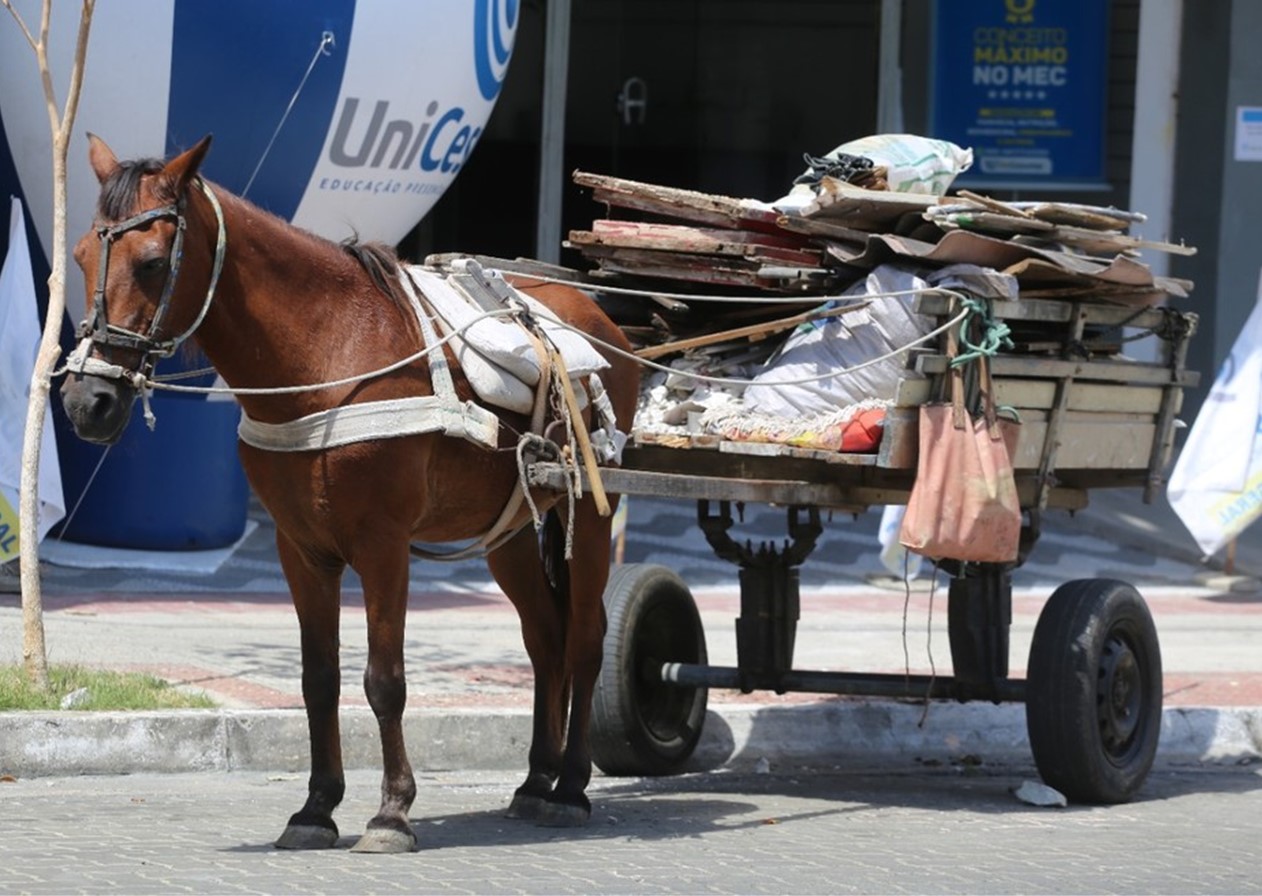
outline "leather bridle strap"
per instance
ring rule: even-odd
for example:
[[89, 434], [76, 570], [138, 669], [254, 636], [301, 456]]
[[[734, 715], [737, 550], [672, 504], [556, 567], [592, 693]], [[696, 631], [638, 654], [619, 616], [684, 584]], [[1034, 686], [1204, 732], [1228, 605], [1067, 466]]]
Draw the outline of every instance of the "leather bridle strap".
[[[185, 198], [176, 203], [147, 210], [115, 224], [97, 226], [97, 234], [102, 244], [92, 310], [76, 332], [81, 342], [68, 360], [67, 370], [110, 378], [147, 379], [158, 359], [171, 356], [197, 329], [204, 320], [214, 296], [226, 255], [226, 230], [221, 206], [210, 187], [200, 178], [194, 182], [210, 202], [217, 221], [216, 244], [210, 279], [199, 313], [183, 333], [160, 339], [160, 330], [168, 312], [181, 264], [186, 223], [184, 212]], [[114, 240], [121, 234], [145, 226], [155, 219], [175, 218], [176, 230], [169, 255], [167, 278], [148, 332], [142, 334], [108, 322], [105, 298], [110, 248]], [[108, 364], [89, 357], [92, 346], [105, 346], [141, 352], [143, 356], [138, 371], [127, 371], [119, 365]]]

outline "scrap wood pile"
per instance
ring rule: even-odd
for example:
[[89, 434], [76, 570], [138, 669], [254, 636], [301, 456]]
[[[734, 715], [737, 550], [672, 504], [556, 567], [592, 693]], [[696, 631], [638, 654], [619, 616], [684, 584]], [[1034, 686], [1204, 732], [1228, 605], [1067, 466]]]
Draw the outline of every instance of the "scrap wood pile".
[[[887, 404], [906, 357], [889, 358], [852, 388], [839, 377], [799, 387], [758, 389], [759, 378], [770, 385], [820, 365], [821, 357], [847, 368], [859, 360], [853, 351], [894, 349], [928, 330], [926, 322], [907, 324], [910, 296], [881, 297], [888, 289], [942, 285], [947, 272], [963, 272], [966, 287], [989, 298], [1043, 298], [1112, 303], [1141, 309], [1189, 294], [1190, 281], [1156, 276], [1137, 256], [1140, 249], [1190, 255], [1196, 250], [1179, 244], [1146, 240], [1128, 232], [1145, 217], [1129, 211], [1053, 202], [1001, 202], [963, 189], [953, 196], [872, 188], [897, 182], [884, 165], [858, 164], [840, 148], [829, 155], [848, 163], [844, 180], [839, 166], [808, 157], [811, 168], [788, 195], [771, 204], [581, 172], [573, 180], [608, 210], [586, 230], [570, 232], [568, 242], [594, 266], [587, 276], [596, 283], [636, 291], [613, 294], [607, 305], [642, 357], [671, 365], [675, 370], [751, 379], [754, 389], [697, 386], [697, 380], [659, 375], [649, 380], [647, 404], [636, 427], [648, 418], [667, 429], [691, 423], [694, 442], [698, 412], [705, 411], [705, 428], [724, 437], [859, 450], [846, 443], [847, 425], [863, 417], [863, 434], [871, 434], [870, 406]], [[1014, 325], [1014, 349], [1031, 352], [1063, 350], [1063, 343], [1036, 325]], [[957, 171], [951, 170], [933, 186], [943, 192]], [[881, 340], [864, 336], [875, 319]]]
[[[1145, 217], [1133, 212], [1050, 202], [1003, 203], [966, 191], [942, 201], [933, 196], [868, 190], [826, 177], [815, 201], [790, 210], [763, 203], [632, 181], [578, 171], [573, 180], [613, 210], [642, 212], [670, 221], [649, 221], [610, 217], [594, 220], [590, 230], [570, 232], [568, 243], [596, 266], [590, 275], [604, 282], [661, 291], [645, 310], [650, 326], [628, 319], [628, 334], [653, 357], [695, 347], [694, 336], [719, 332], [727, 321], [739, 326], [742, 316], [761, 316], [745, 307], [716, 315], [710, 302], [695, 309], [677, 293], [748, 293], [782, 297], [811, 296], [801, 308], [815, 307], [820, 294], [839, 294], [880, 264], [899, 260], [934, 268], [963, 262], [1015, 275], [1022, 296], [1107, 301], [1148, 306], [1168, 297], [1187, 297], [1191, 282], [1158, 276], [1134, 256], [1140, 248], [1192, 255], [1194, 248], [1131, 237], [1126, 231]], [[784, 299], [760, 309], [762, 317], [784, 316]]]

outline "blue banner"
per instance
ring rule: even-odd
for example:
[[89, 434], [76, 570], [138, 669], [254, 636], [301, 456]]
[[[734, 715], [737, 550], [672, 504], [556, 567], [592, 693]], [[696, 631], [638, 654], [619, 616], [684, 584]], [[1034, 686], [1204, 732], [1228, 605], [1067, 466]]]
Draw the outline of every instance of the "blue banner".
[[1105, 124], [1108, 81], [1109, 0], [936, 0], [933, 31], [931, 136], [973, 148], [975, 161], [971, 170], [957, 180], [956, 187], [1099, 189], [1105, 184]]

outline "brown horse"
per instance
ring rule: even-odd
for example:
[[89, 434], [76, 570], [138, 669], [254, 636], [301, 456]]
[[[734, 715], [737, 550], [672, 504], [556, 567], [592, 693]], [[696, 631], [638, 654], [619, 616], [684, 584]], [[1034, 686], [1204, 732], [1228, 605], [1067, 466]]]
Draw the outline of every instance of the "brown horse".
[[[118, 439], [156, 358], [169, 354], [185, 339], [195, 342], [233, 389], [317, 385], [376, 370], [416, 354], [424, 341], [417, 316], [400, 293], [397, 267], [387, 250], [335, 244], [303, 231], [198, 177], [210, 137], [170, 161], [119, 161], [103, 141], [90, 135], [89, 161], [101, 184], [96, 227], [82, 238], [73, 253], [87, 280], [89, 309], [61, 396], [78, 436], [105, 444]], [[250, 484], [276, 522], [278, 551], [300, 624], [303, 692], [309, 727], [312, 766], [306, 803], [291, 819], [276, 845], [288, 848], [329, 848], [339, 839], [332, 813], [345, 794], [338, 715], [340, 579], [348, 564], [363, 580], [369, 645], [364, 690], [379, 723], [384, 768], [381, 805], [355, 849], [400, 852], [416, 846], [408, 815], [416, 790], [400, 724], [406, 698], [403, 646], [411, 545], [473, 539], [493, 525], [520, 484], [512, 434], [527, 432], [531, 422], [519, 414], [499, 411], [501, 444], [496, 450], [436, 432], [384, 438], [316, 450], [272, 451], [241, 443], [238, 450]], [[487, 555], [488, 568], [518, 611], [535, 678], [533, 729], [528, 774], [512, 799], [508, 815], [559, 824], [582, 824], [590, 817], [588, 728], [593, 687], [601, 666], [604, 617], [602, 594], [609, 570], [610, 524], [587, 495], [574, 505], [572, 560], [558, 562], [550, 547], [565, 504], [552, 492], [533, 492], [533, 500], [549, 510], [542, 540], [529, 524]], [[238, 393], [244, 413], [257, 422], [277, 424], [339, 406], [433, 394], [429, 365], [423, 358], [390, 373], [347, 384], [282, 394]], [[525, 285], [564, 322], [611, 345], [627, 347], [621, 332], [584, 292], [536, 281]], [[638, 376], [634, 363], [608, 351], [604, 378], [619, 422], [626, 428], [633, 414]], [[444, 349], [461, 401], [474, 396], [451, 351]], [[530, 523], [530, 509], [522, 508], [513, 525]]]

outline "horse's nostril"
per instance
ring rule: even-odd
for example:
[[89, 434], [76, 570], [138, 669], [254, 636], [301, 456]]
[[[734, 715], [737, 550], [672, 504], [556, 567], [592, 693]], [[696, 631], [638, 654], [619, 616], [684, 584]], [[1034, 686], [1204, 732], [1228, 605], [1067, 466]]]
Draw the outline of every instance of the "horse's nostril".
[[116, 404], [116, 398], [112, 393], [104, 392], [98, 392], [92, 396], [91, 407], [91, 414], [99, 419], [104, 418], [111, 414]]
[[91, 377], [69, 380], [62, 390], [63, 406], [76, 434], [86, 440], [101, 443], [112, 443], [118, 439], [128, 422], [133, 394], [125, 385], [121, 386], [101, 381]]

